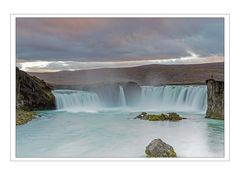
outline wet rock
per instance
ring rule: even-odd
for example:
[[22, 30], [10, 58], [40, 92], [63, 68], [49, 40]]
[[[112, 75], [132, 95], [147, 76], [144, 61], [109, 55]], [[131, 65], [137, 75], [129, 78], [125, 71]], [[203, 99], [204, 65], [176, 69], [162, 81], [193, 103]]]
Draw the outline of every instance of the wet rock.
[[173, 121], [178, 121], [183, 119], [187, 119], [183, 117], [182, 117], [176, 113], [172, 112], [167, 114], [147, 114], [146, 112], [142, 112], [141, 114], [135, 117], [135, 119], [139, 119], [153, 121], [166, 121], [164, 120]]
[[177, 157], [177, 156], [172, 146], [169, 145], [164, 142], [160, 139], [154, 139], [154, 140], [150, 142], [150, 143], [146, 148], [145, 152], [148, 158], [149, 157]]
[[206, 81], [207, 86], [208, 98], [208, 106], [206, 114], [206, 118], [216, 119], [220, 119], [223, 120], [224, 118], [224, 82], [222, 81], [215, 81], [214, 79], [210, 79]]
[[148, 120], [148, 114], [146, 112], [142, 112], [142, 113], [134, 118], [135, 119], [139, 119]]
[[31, 111], [27, 111], [19, 109], [17, 109], [16, 112], [16, 125], [21, 125], [27, 123], [33, 119], [36, 118], [36, 114], [35, 113]]

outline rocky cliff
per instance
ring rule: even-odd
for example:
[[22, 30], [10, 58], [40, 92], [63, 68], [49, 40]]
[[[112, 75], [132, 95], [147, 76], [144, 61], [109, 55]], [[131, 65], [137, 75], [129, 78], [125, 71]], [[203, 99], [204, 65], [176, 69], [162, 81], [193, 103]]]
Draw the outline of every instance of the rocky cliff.
[[30, 110], [35, 110], [54, 109], [55, 107], [55, 98], [51, 91], [51, 89], [44, 81], [39, 79], [39, 78], [32, 76], [31, 76], [25, 72], [20, 70], [16, 67], [16, 105], [17, 109], [32, 111]]
[[219, 119], [224, 119], [224, 82], [222, 81], [215, 81], [214, 79], [210, 79], [206, 81], [207, 86], [208, 98], [208, 102], [207, 100], [208, 106], [206, 114], [206, 118]]

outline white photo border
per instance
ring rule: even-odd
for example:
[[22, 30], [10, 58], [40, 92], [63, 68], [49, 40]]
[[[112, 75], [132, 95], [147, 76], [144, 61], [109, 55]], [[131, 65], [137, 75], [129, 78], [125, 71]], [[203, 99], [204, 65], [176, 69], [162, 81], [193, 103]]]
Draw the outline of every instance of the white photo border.
[[[11, 113], [10, 122], [10, 160], [13, 161], [169, 161], [221, 161], [230, 161], [230, 14], [10, 14], [10, 61], [10, 74], [11, 82], [10, 86], [11, 90], [10, 99], [10, 115]], [[17, 158], [16, 155], [16, 91], [16, 18], [22, 18], [20, 17], [31, 18], [72, 18], [70, 17], [77, 18], [134, 18], [174, 18], [224, 18], [224, 95], [224, 110], [225, 114], [224, 125], [224, 158], [156, 158], [152, 159], [146, 158]]]

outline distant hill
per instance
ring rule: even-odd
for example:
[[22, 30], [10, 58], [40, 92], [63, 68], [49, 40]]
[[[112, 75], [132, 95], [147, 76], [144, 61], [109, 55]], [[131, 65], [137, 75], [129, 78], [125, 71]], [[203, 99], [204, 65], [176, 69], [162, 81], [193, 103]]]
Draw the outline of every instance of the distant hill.
[[65, 85], [81, 86], [82, 85], [104, 83], [124, 83], [130, 81], [134, 81], [141, 85], [151, 85], [174, 84], [205, 84], [205, 81], [210, 78], [214, 78], [215, 80], [224, 81], [224, 63], [209, 63], [207, 64], [181, 65], [149, 65], [136, 67], [126, 68], [107, 68], [87, 70], [69, 71], [54, 72], [44, 73], [33, 73], [29, 72], [29, 74], [36, 76], [44, 80], [54, 86]]

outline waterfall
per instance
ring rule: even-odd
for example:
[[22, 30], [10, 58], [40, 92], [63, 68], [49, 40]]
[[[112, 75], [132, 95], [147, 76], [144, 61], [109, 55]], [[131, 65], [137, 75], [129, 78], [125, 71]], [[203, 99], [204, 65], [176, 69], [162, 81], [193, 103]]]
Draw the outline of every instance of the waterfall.
[[75, 110], [78, 111], [88, 111], [92, 109], [95, 109], [99, 107], [100, 101], [98, 95], [95, 93], [85, 91], [69, 90], [54, 90], [53, 93], [56, 99], [56, 101], [57, 109], [61, 109], [75, 111]]
[[[185, 111], [206, 112], [207, 104], [207, 87], [203, 85], [191, 86], [190, 85], [172, 86], [160, 86], [156, 87], [150, 86], [141, 86], [141, 92], [140, 97], [137, 103], [134, 107], [129, 107], [131, 109], [135, 107], [144, 110], [170, 111]], [[57, 109], [69, 110], [74, 111], [87, 111], [96, 110], [105, 107], [109, 108], [113, 106], [108, 105], [106, 106], [103, 99], [99, 98], [104, 94], [97, 94], [93, 92], [84, 91], [76, 90], [53, 90], [56, 99]], [[119, 86], [119, 96], [117, 100], [119, 107], [128, 107], [126, 102], [125, 94], [122, 86]], [[112, 99], [109, 99], [109, 104], [113, 103]]]
[[194, 111], [201, 111], [205, 112], [207, 107], [207, 87], [205, 86], [161, 86], [157, 87], [147, 86], [142, 86], [141, 105], [141, 106], [151, 108], [157, 108], [161, 110], [187, 111], [191, 110]]
[[119, 87], [120, 89], [119, 97], [120, 103], [119, 102], [120, 106], [126, 106], [126, 100], [123, 88], [122, 86]]

